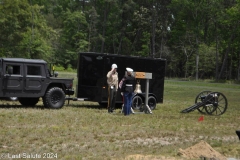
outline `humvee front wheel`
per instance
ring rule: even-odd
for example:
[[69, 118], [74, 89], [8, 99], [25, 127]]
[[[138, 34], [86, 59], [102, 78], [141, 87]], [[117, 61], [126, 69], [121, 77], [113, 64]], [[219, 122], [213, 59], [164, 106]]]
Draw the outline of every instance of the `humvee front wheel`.
[[58, 109], [62, 108], [65, 102], [65, 94], [62, 89], [58, 87], [53, 87], [55, 88], [51, 88], [48, 90], [43, 98], [43, 102], [45, 107], [51, 108], [54, 109]]
[[24, 106], [34, 106], [38, 103], [39, 99], [40, 98], [18, 98], [19, 102]]

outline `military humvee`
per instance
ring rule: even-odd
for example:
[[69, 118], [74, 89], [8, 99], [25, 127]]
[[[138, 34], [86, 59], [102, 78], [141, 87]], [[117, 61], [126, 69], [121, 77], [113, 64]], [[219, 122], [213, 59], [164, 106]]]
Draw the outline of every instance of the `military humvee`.
[[57, 74], [53, 75], [49, 69], [46, 61], [38, 59], [9, 58], [0, 58], [0, 99], [8, 99], [12, 97], [17, 97], [20, 103], [25, 106], [33, 106], [37, 104], [40, 98], [42, 98], [44, 106], [49, 108], [58, 109], [63, 107], [65, 100], [66, 95], [73, 95], [74, 93], [72, 87], [73, 83], [73, 79], [57, 78]]

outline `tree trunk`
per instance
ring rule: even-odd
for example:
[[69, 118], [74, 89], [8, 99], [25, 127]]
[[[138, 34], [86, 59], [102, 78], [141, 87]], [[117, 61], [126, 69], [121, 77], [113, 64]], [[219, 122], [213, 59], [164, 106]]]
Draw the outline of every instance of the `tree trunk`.
[[164, 47], [163, 42], [164, 44], [164, 38], [162, 34], [161, 39], [161, 45], [160, 58], [162, 57], [163, 51], [163, 45]]
[[[121, 19], [122, 17], [121, 22], [121, 33], [119, 43], [117, 54], [119, 54], [121, 52], [122, 46], [122, 42], [125, 35], [125, 29], [126, 31], [125, 27], [126, 29], [125, 25], [126, 27], [125, 20], [125, 15], [123, 14], [125, 14], [123, 11], [121, 17], [122, 15]], [[122, 7], [124, 3], [124, 2], [125, 1], [120, 2], [122, 3]]]
[[198, 80], [198, 72], [199, 58], [199, 52], [198, 41], [198, 37], [196, 37], [196, 43], [197, 47], [196, 54], [196, 80]]
[[223, 63], [219, 74], [218, 79], [221, 79], [223, 74], [223, 72], [225, 68], [228, 57], [229, 48], [229, 44], [228, 47], [225, 53]]
[[219, 64], [218, 57], [219, 57], [218, 48], [219, 47], [218, 44], [218, 36], [216, 36], [216, 60], [215, 58], [216, 62], [216, 64], [215, 68], [216, 66], [215, 70], [216, 74], [215, 72], [215, 79], [218, 80], [219, 79], [218, 74], [218, 68]]
[[232, 55], [231, 55], [230, 59], [231, 57], [230, 62], [229, 74], [228, 78], [231, 79], [232, 79], [232, 68], [233, 64]]
[[120, 40], [117, 53], [118, 55], [121, 51], [122, 45], [122, 40], [124, 36], [124, 31], [122, 31], [120, 38]]
[[106, 29], [107, 21], [108, 7], [109, 3], [107, 3], [104, 11], [104, 20], [103, 24], [102, 37], [101, 54], [102, 53], [104, 53], [104, 49], [105, 45], [104, 47], [105, 43], [105, 33]]
[[[240, 60], [239, 60], [238, 69], [237, 79], [239, 82], [240, 78]], [[239, 53], [239, 59], [240, 59], [240, 51]]]
[[187, 78], [188, 70], [188, 65], [187, 67], [188, 63], [188, 55], [186, 49], [187, 48], [184, 48], [184, 52], [186, 56], [186, 60], [185, 69], [185, 78]]
[[91, 41], [90, 42], [91, 36], [91, 19], [90, 21], [89, 28], [88, 41], [88, 52], [90, 52], [90, 49], [91, 45], [90, 47]]
[[151, 57], [154, 58], [155, 56], [155, 42], [156, 28], [156, 13], [155, 6], [153, 6], [152, 17], [152, 45], [151, 49], [152, 47], [152, 52]]
[[218, 50], [219, 46], [218, 42], [219, 43], [218, 37], [217, 33], [218, 35], [217, 30], [217, 24], [216, 21], [214, 26], [215, 28], [215, 33], [216, 47], [216, 52], [215, 57], [216, 55], [215, 60], [216, 64], [215, 69], [215, 80], [218, 80], [219, 79], [218, 74], [219, 60], [219, 55]]
[[140, 31], [141, 33], [140, 28], [138, 28], [136, 32], [136, 37], [135, 35], [134, 40], [132, 44], [131, 51], [135, 52], [135, 50], [136, 46], [135, 46], [138, 39], [139, 39]]
[[222, 65], [221, 70], [218, 77], [219, 79], [222, 78], [223, 73], [227, 63], [229, 50], [230, 50], [231, 43], [233, 42], [235, 32], [232, 33], [234, 34], [232, 34], [228, 44], [228, 46], [224, 56], [223, 64]]

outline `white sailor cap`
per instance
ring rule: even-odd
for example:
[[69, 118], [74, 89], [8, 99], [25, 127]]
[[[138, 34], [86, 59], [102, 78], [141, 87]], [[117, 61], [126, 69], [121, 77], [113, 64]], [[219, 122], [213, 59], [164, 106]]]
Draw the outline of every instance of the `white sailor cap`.
[[112, 64], [112, 67], [110, 68], [118, 68], [116, 64]]
[[133, 72], [133, 69], [127, 67], [126, 70], [129, 72]]

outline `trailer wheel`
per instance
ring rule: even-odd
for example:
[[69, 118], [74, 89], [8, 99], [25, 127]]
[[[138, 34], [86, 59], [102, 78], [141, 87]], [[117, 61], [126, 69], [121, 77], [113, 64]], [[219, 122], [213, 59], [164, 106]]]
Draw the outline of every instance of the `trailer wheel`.
[[156, 108], [156, 98], [152, 96], [151, 95], [148, 99], [148, 105], [152, 111], [153, 110]]
[[132, 100], [132, 108], [138, 110], [140, 109], [143, 102], [142, 98], [141, 97], [137, 95], [138, 96], [134, 96]]
[[26, 106], [34, 106], [38, 103], [39, 99], [40, 98], [18, 98], [18, 99], [21, 104], [21, 105]]
[[43, 102], [45, 107], [51, 108], [54, 109], [58, 109], [62, 108], [65, 102], [65, 94], [62, 89], [58, 87], [53, 87], [55, 88], [51, 88], [48, 90], [43, 98]]

